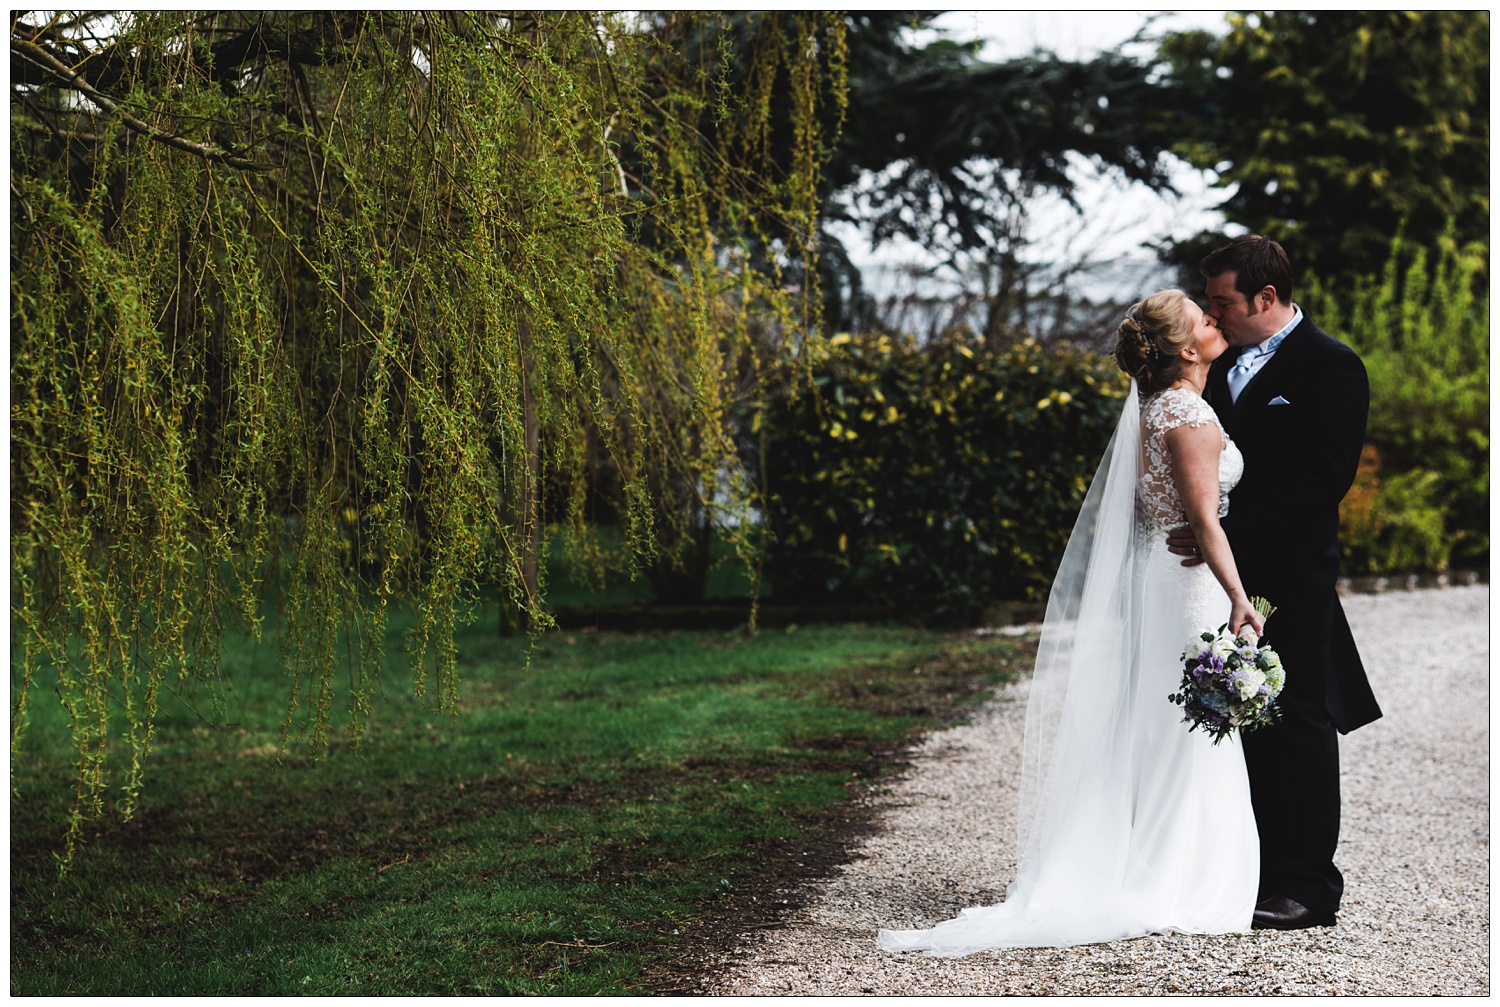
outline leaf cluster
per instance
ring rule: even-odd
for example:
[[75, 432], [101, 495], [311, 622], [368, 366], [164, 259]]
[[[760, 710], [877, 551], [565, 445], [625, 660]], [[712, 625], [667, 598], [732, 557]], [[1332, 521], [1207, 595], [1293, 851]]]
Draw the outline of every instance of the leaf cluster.
[[1314, 282], [1304, 301], [1319, 324], [1343, 338], [1360, 353], [1369, 374], [1371, 405], [1366, 456], [1343, 510], [1346, 557], [1355, 572], [1384, 573], [1407, 569], [1444, 569], [1451, 559], [1465, 566], [1484, 565], [1489, 555], [1489, 456], [1490, 450], [1488, 244], [1459, 245], [1451, 227], [1438, 243], [1424, 246], [1400, 234], [1389, 244], [1384, 269], [1343, 287]]
[[1177, 87], [1200, 102], [1182, 122], [1176, 151], [1197, 167], [1217, 172], [1219, 185], [1231, 190], [1220, 207], [1230, 222], [1286, 243], [1300, 269], [1329, 281], [1379, 273], [1391, 237], [1404, 222], [1406, 238], [1423, 245], [1435, 242], [1453, 220], [1459, 242], [1486, 239], [1489, 231], [1489, 13], [1485, 11], [1264, 11], [1231, 14], [1228, 32], [1220, 38], [1201, 32], [1171, 34], [1162, 43], [1161, 54]]

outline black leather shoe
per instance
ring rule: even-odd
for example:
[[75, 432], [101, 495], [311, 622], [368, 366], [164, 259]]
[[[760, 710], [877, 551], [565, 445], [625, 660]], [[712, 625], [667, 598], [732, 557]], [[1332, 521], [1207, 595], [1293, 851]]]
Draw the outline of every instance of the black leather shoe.
[[1335, 925], [1336, 921], [1333, 915], [1321, 916], [1297, 902], [1284, 896], [1275, 896], [1257, 904], [1253, 914], [1252, 929], [1292, 930]]

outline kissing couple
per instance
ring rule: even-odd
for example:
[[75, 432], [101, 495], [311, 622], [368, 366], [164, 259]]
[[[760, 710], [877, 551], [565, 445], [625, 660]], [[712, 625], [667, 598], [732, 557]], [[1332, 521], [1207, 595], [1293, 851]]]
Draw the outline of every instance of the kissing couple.
[[[1344, 881], [1334, 862], [1340, 815], [1337, 737], [1381, 717], [1337, 596], [1339, 503], [1354, 481], [1368, 414], [1368, 380], [1355, 351], [1320, 330], [1293, 301], [1293, 270], [1280, 243], [1248, 234], [1204, 258], [1207, 312], [1179, 290], [1163, 290], [1132, 306], [1119, 327], [1115, 358], [1132, 380], [1118, 426], [1088, 491], [1050, 594], [1027, 705], [1018, 820], [1018, 871], [1003, 904], [973, 908], [928, 930], [880, 930], [879, 948], [954, 957], [996, 947], [1065, 946], [1168, 933], [1215, 934], [1334, 925]], [[1184, 645], [1226, 621], [1233, 632], [1263, 633], [1287, 669], [1277, 723], [1218, 743], [1186, 728], [1167, 696], [1179, 686]], [[1252, 595], [1276, 606], [1268, 620], [1251, 607]]]

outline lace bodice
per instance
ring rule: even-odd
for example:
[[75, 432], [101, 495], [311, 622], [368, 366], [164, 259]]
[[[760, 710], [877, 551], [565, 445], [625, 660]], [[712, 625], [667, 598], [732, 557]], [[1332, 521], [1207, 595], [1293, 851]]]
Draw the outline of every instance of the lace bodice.
[[1165, 437], [1168, 431], [1181, 425], [1198, 426], [1211, 423], [1218, 428], [1223, 439], [1223, 448], [1219, 460], [1219, 517], [1228, 514], [1228, 496], [1243, 474], [1244, 465], [1241, 453], [1224, 431], [1212, 407], [1199, 394], [1187, 389], [1169, 389], [1144, 398], [1141, 405], [1141, 434], [1145, 453], [1137, 489], [1138, 515], [1141, 533], [1148, 535], [1186, 524], [1187, 518], [1172, 474], [1170, 456]]

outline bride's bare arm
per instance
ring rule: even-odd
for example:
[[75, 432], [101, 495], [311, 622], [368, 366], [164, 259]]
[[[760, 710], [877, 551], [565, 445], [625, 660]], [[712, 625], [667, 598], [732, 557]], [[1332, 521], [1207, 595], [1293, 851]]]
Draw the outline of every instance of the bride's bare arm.
[[1169, 430], [1164, 437], [1170, 452], [1173, 477], [1191, 528], [1202, 556], [1230, 598], [1232, 605], [1229, 627], [1235, 634], [1248, 622], [1259, 635], [1263, 628], [1263, 620], [1251, 606], [1238, 574], [1231, 548], [1219, 520], [1219, 460], [1223, 445], [1222, 434], [1215, 424], [1203, 424], [1195, 427], [1184, 424]]

